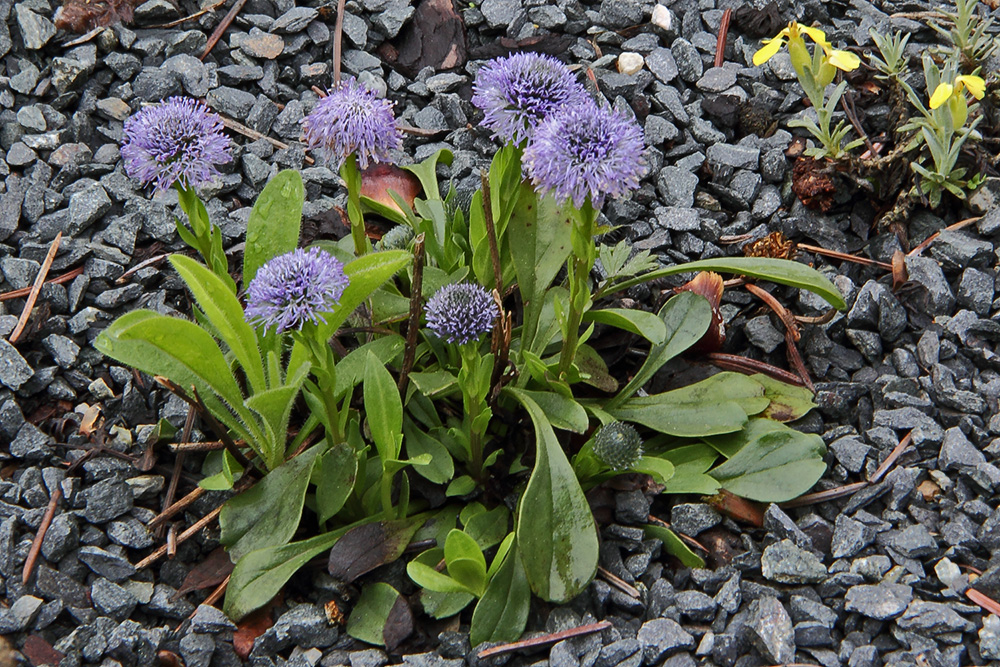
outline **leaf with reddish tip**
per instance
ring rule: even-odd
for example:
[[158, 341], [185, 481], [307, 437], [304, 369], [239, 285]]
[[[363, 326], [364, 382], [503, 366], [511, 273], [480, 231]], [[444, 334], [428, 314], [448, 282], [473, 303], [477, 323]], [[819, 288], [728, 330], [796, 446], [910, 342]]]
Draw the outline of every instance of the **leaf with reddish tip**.
[[[390, 194], [390, 190], [395, 191], [404, 202], [412, 209], [414, 201], [422, 192], [419, 179], [413, 174], [392, 164], [384, 163], [378, 163], [364, 170], [361, 175], [361, 196], [365, 204], [380, 216], [385, 208], [403, 216], [406, 214]], [[398, 218], [393, 216], [393, 221]]]
[[426, 519], [426, 515], [415, 518], [366, 524], [349, 530], [332, 548], [329, 555], [328, 570], [331, 576], [346, 582], [350, 582], [382, 565], [394, 561], [400, 557], [416, 532]]

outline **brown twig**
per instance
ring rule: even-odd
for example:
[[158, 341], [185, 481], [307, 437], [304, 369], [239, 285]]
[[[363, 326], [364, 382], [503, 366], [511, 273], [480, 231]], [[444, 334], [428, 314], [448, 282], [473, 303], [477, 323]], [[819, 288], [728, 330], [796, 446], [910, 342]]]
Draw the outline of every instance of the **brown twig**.
[[[81, 266], [74, 269], [62, 275], [45, 281], [45, 284], [61, 284], [69, 282], [82, 274], [85, 267]], [[28, 287], [9, 291], [0, 295], [0, 302], [10, 300], [21, 298], [28, 296], [33, 288]]]
[[[938, 238], [941, 231], [933, 233], [909, 252], [906, 256], [918, 256]], [[947, 227], [943, 231], [955, 231], [968, 226], [982, 219], [982, 215], [977, 217], [969, 218], [962, 220]]]
[[202, 62], [218, 42], [232, 23], [235, 18], [245, 5], [248, 0], [236, 0], [233, 6], [211, 34], [203, 51], [199, 58]]
[[802, 381], [802, 384], [815, 394], [816, 389], [799, 350], [790, 330], [785, 332], [786, 346], [786, 354], [790, 363]]
[[640, 591], [606, 569], [599, 566], [597, 571], [598, 575], [608, 583], [634, 599], [640, 599], [641, 595]]
[[[281, 150], [288, 149], [289, 145], [259, 132], [221, 114], [219, 115], [223, 122], [224, 126], [249, 138], [255, 140], [263, 139], [277, 148]], [[309, 165], [315, 164], [314, 159], [306, 155], [304, 161]]]
[[830, 308], [827, 312], [819, 316], [803, 316], [797, 315], [793, 317], [797, 322], [803, 324], [821, 325], [832, 321], [839, 311], [834, 308]]
[[865, 143], [869, 152], [874, 155], [877, 154], [877, 150], [863, 129], [857, 116], [852, 93], [849, 92], [841, 97], [840, 103], [843, 110], [849, 121], [858, 135]]
[[602, 631], [612, 626], [610, 621], [605, 620], [585, 625], [513, 643], [503, 644], [482, 650], [477, 656], [482, 660], [490, 657], [523, 649], [532, 648], [558, 642], [567, 639]]
[[30, 579], [36, 566], [42, 544], [46, 534], [53, 520], [60, 501], [62, 497], [62, 490], [61, 486], [57, 486], [51, 494], [48, 506], [33, 540], [22, 572], [22, 585], [26, 585]]
[[804, 386], [802, 378], [788, 371], [761, 361], [724, 353], [709, 353], [703, 356], [708, 362], [725, 369], [750, 374], [762, 373], [781, 381], [800, 386]]
[[878, 261], [863, 257], [826, 249], [818, 246], [799, 243], [795, 245], [799, 249], [832, 258], [882, 268], [886, 270], [893, 270], [891, 264]]
[[15, 344], [22, 334], [33, 309], [40, 291], [60, 246], [62, 235], [60, 231], [53, 240], [25, 303], [24, 307], [14, 330], [10, 335], [8, 339], [8, 343]]
[[334, 37], [333, 70], [333, 84], [335, 87], [339, 85], [341, 78], [342, 56], [343, 26], [346, 0], [338, 0], [337, 13], [335, 24]]
[[869, 481], [873, 484], [880, 481], [899, 458], [912, 441], [912, 430], [901, 440], [874, 472]]
[[150, 266], [157, 264], [170, 256], [170, 253], [164, 253], [147, 259], [124, 272], [115, 282], [117, 284], [121, 284], [127, 281], [127, 279], [139, 271]]
[[228, 0], [218, 0], [217, 2], [183, 18], [172, 21], [164, 24], [149, 26], [152, 29], [168, 29], [198, 18], [221, 7]]
[[723, 13], [720, 24], [717, 41], [717, 45], [714, 62], [714, 67], [722, 67], [725, 60], [725, 50], [732, 12], [732, 8], [727, 8]]
[[420, 320], [422, 309], [422, 279], [425, 249], [425, 236], [423, 232], [416, 237], [414, 243], [413, 276], [411, 282], [411, 294], [409, 308], [409, 317], [402, 366], [397, 385], [398, 390], [401, 396], [405, 397], [410, 373], [414, 363], [420, 325]]
[[[187, 529], [179, 534], [176, 541], [177, 546], [181, 544], [211, 523], [217, 518], [221, 511], [222, 507], [220, 506], [210, 512]], [[167, 546], [165, 543], [148, 556], [135, 565], [137, 570], [141, 570], [156, 562], [167, 553]]]
[[792, 314], [772, 295], [762, 288], [749, 282], [745, 287], [745, 289], [763, 301], [767, 306], [772, 309], [782, 322], [794, 341], [800, 340], [800, 334], [798, 326]]
[[177, 546], [177, 524], [175, 523], [170, 525], [167, 532], [166, 547], [166, 554], [168, 559], [172, 559], [176, 556]]
[[830, 489], [801, 496], [788, 502], [780, 503], [780, 507], [785, 508], [795, 508], [809, 505], [836, 499], [852, 494], [868, 486], [870, 482], [862, 481]]
[[1000, 603], [987, 596], [974, 588], [968, 588], [965, 593], [969, 600], [973, 602], [985, 610], [993, 614], [1000, 615]]
[[159, 514], [149, 521], [147, 528], [151, 529], [168, 520], [191, 505], [207, 492], [203, 487], [195, 487], [191, 492], [165, 509]]
[[192, 442], [172, 443], [168, 445], [169, 449], [174, 452], [202, 452], [217, 451], [226, 448], [225, 442], [219, 441], [207, 441], [205, 442]]

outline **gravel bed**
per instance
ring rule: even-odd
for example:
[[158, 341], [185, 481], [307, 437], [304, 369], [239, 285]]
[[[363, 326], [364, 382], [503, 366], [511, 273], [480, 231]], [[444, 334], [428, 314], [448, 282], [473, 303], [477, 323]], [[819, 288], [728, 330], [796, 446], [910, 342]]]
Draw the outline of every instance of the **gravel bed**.
[[[90, 344], [115, 316], [141, 306], [169, 314], [189, 311], [180, 281], [156, 263], [121, 277], [139, 262], [182, 247], [174, 231], [175, 193], [148, 197], [124, 174], [118, 148], [124, 119], [144, 103], [182, 94], [205, 99], [214, 109], [287, 146], [235, 135], [235, 161], [207, 195], [207, 208], [237, 254], [250, 204], [277, 169], [301, 168], [307, 191], [306, 218], [321, 229], [346, 199], [335, 172], [307, 161], [298, 124], [331, 80], [335, 6], [310, 0], [250, 0], [204, 62], [198, 59], [225, 8], [169, 28], [154, 27], [194, 13], [195, 2], [150, 0], [136, 8], [134, 24], [106, 29], [75, 45], [51, 22], [57, 6], [48, 0], [0, 1], [0, 292], [31, 287], [54, 237], [63, 235], [50, 277], [83, 267], [71, 281], [43, 286], [30, 323], [15, 346], [7, 342], [25, 300], [0, 301], [0, 450], [0, 632], [34, 664], [128, 666], [155, 664], [159, 651], [174, 651], [188, 667], [244, 665], [234, 648], [234, 623], [202, 601], [211, 589], [176, 595], [189, 571], [219, 545], [211, 529], [178, 546], [176, 557], [139, 572], [132, 566], [163, 541], [144, 526], [159, 510], [174, 458], [161, 451], [153, 468], [109, 455], [88, 460], [79, 476], [66, 477], [63, 461], [76, 459], [90, 442], [79, 430], [90, 406], [102, 406], [110, 448], [140, 458], [162, 418], [181, 427], [187, 406], [128, 369], [109, 364]], [[1000, 622], [955, 590], [972, 571], [975, 589], [1000, 600], [1000, 404], [1000, 372], [996, 242], [1000, 239], [1000, 179], [990, 178], [964, 210], [914, 211], [907, 228], [912, 246], [936, 230], [972, 215], [983, 215], [972, 227], [942, 233], [924, 254], [905, 259], [910, 281], [895, 291], [886, 270], [798, 254], [828, 272], [851, 306], [825, 323], [804, 326], [799, 347], [816, 384], [819, 407], [796, 426], [827, 441], [829, 468], [818, 490], [866, 480], [909, 431], [913, 441], [884, 478], [846, 497], [795, 509], [767, 508], [762, 529], [739, 524], [692, 497], [649, 497], [640, 489], [606, 494], [600, 565], [641, 592], [638, 600], [601, 579], [566, 607], [534, 606], [528, 636], [607, 619], [613, 624], [602, 632], [484, 661], [471, 651], [463, 627], [421, 620], [402, 656], [361, 645], [328, 621], [325, 607], [332, 599], [347, 610], [358, 592], [311, 568], [294, 578], [245, 662], [256, 666], [335, 667], [522, 665], [573, 667], [812, 664], [857, 667], [900, 665], [959, 667], [1000, 661]], [[399, 120], [424, 132], [408, 134], [402, 163], [450, 147], [456, 160], [440, 174], [469, 189], [495, 149], [469, 100], [477, 67], [512, 44], [536, 45], [592, 70], [598, 93], [639, 117], [646, 131], [651, 171], [632, 198], [608, 204], [605, 218], [636, 248], [652, 250], [665, 264], [741, 253], [726, 237], [756, 240], [778, 230], [794, 240], [889, 262], [900, 244], [894, 234], [872, 231], [876, 210], [869, 198], [844, 188], [828, 215], [806, 208], [791, 194], [788, 119], [802, 115], [802, 94], [786, 54], [759, 68], [748, 65], [763, 33], [733, 21], [723, 67], [712, 67], [723, 10], [745, 7], [734, 0], [611, 0], [590, 4], [569, 0], [474, 0], [457, 8], [467, 27], [468, 62], [450, 70], [391, 68], [386, 59], [413, 62], [411, 33], [424, 4], [409, 0], [348, 0], [344, 24], [343, 70], [394, 99]], [[832, 41], [871, 48], [868, 29], [911, 31], [914, 55], [936, 40], [923, 23], [893, 14], [938, 8], [927, 2], [781, 0], [769, 35], [790, 19], [822, 25]], [[787, 367], [784, 336], [778, 321], [745, 291], [730, 289], [722, 301], [728, 336], [725, 350]], [[652, 511], [710, 548], [710, 569], [684, 569], [638, 528]], [[64, 497], [43, 543], [35, 578], [23, 586], [20, 573], [52, 492]], [[797, 314], [819, 316], [825, 304], [809, 294], [779, 288], [774, 293]], [[183, 528], [216, 507], [224, 496], [210, 492], [180, 516]], [[659, 299], [662, 286], [632, 288], [628, 299], [647, 307]], [[374, 574], [412, 592], [400, 566]], [[199, 476], [199, 457], [187, 458], [182, 492]], [[872, 103], [865, 121], [877, 125], [888, 105]], [[782, 121], [766, 138], [752, 131]]]

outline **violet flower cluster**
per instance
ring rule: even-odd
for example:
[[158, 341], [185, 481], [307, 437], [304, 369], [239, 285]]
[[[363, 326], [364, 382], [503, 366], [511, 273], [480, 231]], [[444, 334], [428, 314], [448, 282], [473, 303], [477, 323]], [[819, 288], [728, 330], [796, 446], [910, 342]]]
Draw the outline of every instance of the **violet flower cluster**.
[[246, 320], [255, 326], [262, 326], [265, 330], [273, 327], [278, 334], [293, 329], [300, 330], [307, 323], [317, 324], [325, 322], [324, 315], [336, 306], [349, 282], [341, 262], [325, 251], [315, 247], [307, 249], [300, 248], [274, 258], [259, 269], [247, 290]]
[[579, 208], [589, 198], [594, 208], [599, 208], [606, 196], [617, 197], [637, 188], [647, 169], [644, 157], [644, 136], [635, 120], [606, 106], [598, 106], [565, 65], [552, 57], [531, 53], [523, 53], [491, 61], [478, 72], [472, 102], [484, 112], [483, 124], [499, 138], [518, 146], [525, 142], [523, 161], [525, 171], [540, 193], [551, 193], [559, 200], [570, 200]]
[[396, 125], [391, 101], [381, 97], [352, 77], [345, 77], [338, 86], [332, 89], [327, 96], [318, 100], [313, 109], [302, 121], [304, 139], [311, 149], [320, 151], [328, 161], [339, 167], [350, 154], [355, 154], [361, 169], [367, 168], [371, 162], [389, 161], [391, 151], [401, 148], [401, 135]]
[[454, 283], [440, 288], [427, 302], [425, 312], [428, 328], [438, 337], [450, 343], [464, 344], [475, 341], [483, 334], [491, 331], [499, 314], [499, 310], [490, 292], [481, 286], [471, 283]]
[[496, 59], [487, 64], [478, 72], [474, 85], [472, 103], [484, 112], [483, 125], [492, 130], [497, 138], [518, 146], [529, 139], [537, 125], [566, 106], [576, 106], [590, 101], [587, 93], [564, 64], [552, 57], [534, 53], [518, 53], [506, 58]]
[[156, 190], [167, 190], [176, 183], [186, 188], [195, 188], [212, 182], [219, 173], [216, 165], [228, 163], [232, 160], [230, 139], [223, 133], [223, 122], [217, 114], [211, 112], [204, 104], [190, 98], [172, 97], [161, 103], [145, 107], [127, 119], [124, 125], [124, 138], [121, 150], [126, 172], [129, 176], [138, 180], [145, 186], [152, 184]]

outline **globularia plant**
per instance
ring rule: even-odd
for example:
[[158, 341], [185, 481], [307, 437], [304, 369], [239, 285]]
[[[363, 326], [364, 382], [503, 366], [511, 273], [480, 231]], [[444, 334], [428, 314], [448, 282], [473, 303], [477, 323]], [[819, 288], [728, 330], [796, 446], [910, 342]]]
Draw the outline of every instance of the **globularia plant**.
[[[598, 533], [583, 490], [624, 472], [646, 473], [668, 492], [713, 494], [721, 488], [761, 501], [784, 501], [806, 491], [824, 471], [822, 440], [782, 425], [813, 408], [810, 392], [764, 377], [721, 372], [699, 383], [652, 395], [638, 395], [659, 368], [700, 340], [713, 319], [708, 301], [687, 291], [670, 299], [658, 313], [606, 307], [605, 297], [642, 282], [673, 274], [713, 269], [813, 290], [841, 309], [844, 301], [830, 281], [808, 266], [782, 260], [726, 258], [662, 267], [646, 254], [630, 260], [618, 250], [601, 252], [607, 274], [598, 285], [592, 281], [599, 213], [605, 199], [628, 196], [646, 172], [642, 131], [634, 119], [592, 99], [559, 61], [529, 53], [491, 62], [476, 80], [474, 101], [485, 113], [484, 123], [502, 143], [480, 189], [461, 205], [454, 189], [442, 200], [436, 170], [452, 158], [446, 150], [408, 168], [422, 183], [424, 196], [395, 210], [361, 196], [358, 166], [386, 158], [399, 144], [389, 105], [350, 80], [319, 101], [302, 126], [309, 145], [331, 151], [349, 191], [352, 236], [297, 248], [304, 192], [298, 172], [282, 171], [264, 188], [249, 218], [242, 276], [245, 305], [220, 276], [185, 256], [171, 259], [198, 303], [198, 324], [141, 310], [118, 319], [98, 338], [97, 348], [117, 360], [170, 380], [169, 387], [192, 395], [228, 446], [206, 486], [229, 488], [241, 474], [255, 477], [254, 486], [229, 500], [220, 515], [221, 537], [235, 563], [224, 607], [236, 619], [267, 603], [302, 565], [328, 550], [333, 575], [351, 580], [363, 573], [344, 569], [337, 549], [360, 548], [380, 555], [367, 569], [400, 557], [409, 542], [434, 539], [436, 546], [416, 556], [408, 568], [426, 613], [447, 618], [476, 601], [471, 623], [472, 642], [514, 640], [525, 628], [531, 595], [560, 604], [582, 592], [597, 571]], [[620, 329], [648, 342], [648, 356], [630, 378], [615, 377], [589, 342], [599, 326]], [[383, 624], [402, 595], [382, 582], [366, 585], [346, 630], [358, 639], [381, 644]], [[363, 229], [363, 210], [377, 212], [402, 226], [371, 253]], [[657, 529], [667, 548], [689, 562], [699, 561], [668, 530]], [[363, 303], [367, 324], [347, 332], [340, 328]], [[417, 483], [437, 485], [443, 493], [410, 497]], [[252, 459], [255, 469], [241, 470], [233, 450]]]

